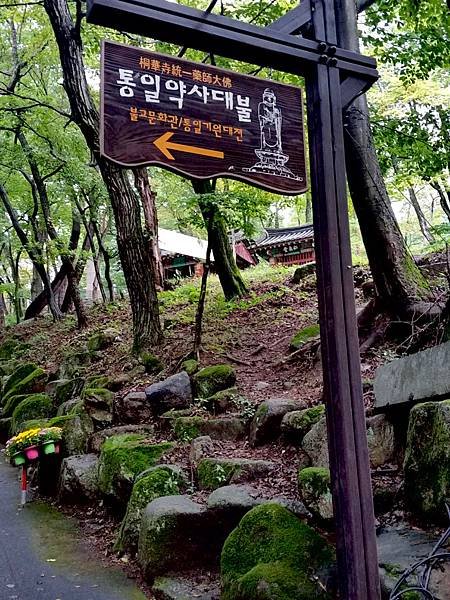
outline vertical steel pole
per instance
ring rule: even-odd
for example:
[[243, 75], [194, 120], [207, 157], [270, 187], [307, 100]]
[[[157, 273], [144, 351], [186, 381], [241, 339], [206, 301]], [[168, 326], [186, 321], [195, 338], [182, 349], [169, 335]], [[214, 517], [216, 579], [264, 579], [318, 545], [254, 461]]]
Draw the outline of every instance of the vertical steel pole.
[[[307, 85], [308, 120], [318, 286], [319, 309], [321, 330], [324, 395], [326, 404], [330, 461], [337, 540], [339, 585], [342, 598], [346, 600], [379, 600], [380, 592], [374, 516], [361, 379], [347, 206], [342, 111], [339, 72], [329, 56], [324, 56], [323, 63], [313, 67], [306, 79]], [[333, 0], [312, 0], [313, 38], [331, 45], [336, 45], [336, 32]]]

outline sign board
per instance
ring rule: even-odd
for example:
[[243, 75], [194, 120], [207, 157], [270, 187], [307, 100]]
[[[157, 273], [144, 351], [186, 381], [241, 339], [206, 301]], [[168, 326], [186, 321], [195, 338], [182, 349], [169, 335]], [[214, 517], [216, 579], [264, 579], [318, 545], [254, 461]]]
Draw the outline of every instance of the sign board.
[[203, 179], [226, 177], [244, 181], [270, 191], [288, 195], [297, 195], [307, 190], [303, 126], [302, 93], [300, 88], [244, 75], [210, 66], [152, 52], [126, 45], [104, 41], [102, 51], [101, 153], [112, 161], [124, 166], [159, 165], [191, 178]]

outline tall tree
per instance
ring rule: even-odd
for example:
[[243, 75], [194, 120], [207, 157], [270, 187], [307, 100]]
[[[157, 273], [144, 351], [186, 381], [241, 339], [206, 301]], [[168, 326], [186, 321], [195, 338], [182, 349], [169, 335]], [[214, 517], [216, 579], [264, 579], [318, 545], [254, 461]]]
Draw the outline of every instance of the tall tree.
[[226, 299], [228, 300], [245, 295], [247, 291], [246, 287], [235, 261], [233, 254], [233, 250], [231, 246], [225, 221], [216, 202], [214, 202], [214, 184], [209, 181], [199, 181], [193, 180], [192, 183], [194, 190], [199, 195], [198, 202], [208, 233], [208, 244], [213, 253], [215, 268], [218, 276]]
[[[361, 95], [348, 109], [345, 116], [345, 149], [348, 183], [353, 203], [360, 227], [378, 296], [385, 308], [398, 314], [402, 314], [416, 301], [427, 297], [427, 283], [408, 251], [393, 211], [377, 157], [373, 140], [366, 97]], [[335, 0], [339, 46], [359, 53], [359, 37], [357, 23], [357, 9], [354, 0]]]
[[118, 249], [128, 289], [133, 319], [134, 345], [135, 351], [146, 345], [158, 344], [162, 337], [154, 273], [152, 271], [152, 257], [142, 229], [139, 199], [131, 184], [126, 172], [101, 156], [99, 150], [99, 117], [87, 83], [83, 59], [83, 47], [81, 35], [82, 3], [78, 1], [76, 19], [72, 17], [66, 0], [44, 0], [43, 4], [49, 18], [58, 45], [65, 88], [71, 108], [71, 118], [79, 127], [98, 165], [110, 197], [116, 224]]

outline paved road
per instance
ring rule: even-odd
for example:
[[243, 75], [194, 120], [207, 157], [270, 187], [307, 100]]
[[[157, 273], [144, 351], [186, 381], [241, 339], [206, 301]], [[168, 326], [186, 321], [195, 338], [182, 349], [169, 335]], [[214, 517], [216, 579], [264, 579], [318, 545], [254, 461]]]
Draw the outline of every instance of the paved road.
[[14, 469], [5, 463], [3, 454], [0, 454], [0, 600], [145, 600], [145, 596], [126, 576], [123, 572], [105, 567], [100, 561], [93, 558], [87, 551], [70, 521], [44, 504], [30, 503], [23, 510], [17, 508], [20, 495], [18, 479], [18, 469]]

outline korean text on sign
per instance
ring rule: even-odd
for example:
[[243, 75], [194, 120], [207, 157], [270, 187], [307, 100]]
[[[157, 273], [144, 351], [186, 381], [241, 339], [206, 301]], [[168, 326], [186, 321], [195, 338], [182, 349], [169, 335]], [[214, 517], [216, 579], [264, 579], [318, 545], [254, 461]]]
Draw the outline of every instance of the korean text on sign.
[[136, 80], [140, 82], [144, 92], [145, 102], [152, 104], [160, 104], [161, 93], [166, 94], [169, 100], [177, 105], [180, 110], [184, 107], [185, 98], [190, 98], [201, 101], [205, 105], [220, 102], [224, 104], [225, 109], [231, 111], [236, 110], [239, 122], [246, 123], [252, 123], [252, 109], [250, 105], [250, 97], [235, 93], [228, 90], [219, 90], [210, 88], [206, 85], [188, 84], [181, 80], [170, 79], [161, 81], [161, 75], [146, 73], [142, 74], [129, 69], [119, 69], [119, 76], [117, 80], [120, 96], [127, 98], [133, 98], [137, 90]]

